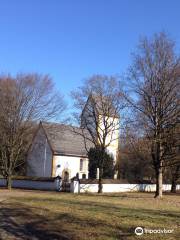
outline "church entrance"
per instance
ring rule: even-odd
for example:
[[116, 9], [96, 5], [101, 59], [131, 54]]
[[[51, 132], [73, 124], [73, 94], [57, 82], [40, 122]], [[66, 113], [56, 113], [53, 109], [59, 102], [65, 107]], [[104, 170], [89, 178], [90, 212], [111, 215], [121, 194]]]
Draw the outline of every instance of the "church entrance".
[[70, 172], [66, 171], [64, 173], [64, 178], [63, 179], [65, 182], [69, 182], [69, 173]]
[[62, 173], [62, 191], [65, 192], [70, 192], [70, 175], [68, 170], [66, 169], [64, 169]]

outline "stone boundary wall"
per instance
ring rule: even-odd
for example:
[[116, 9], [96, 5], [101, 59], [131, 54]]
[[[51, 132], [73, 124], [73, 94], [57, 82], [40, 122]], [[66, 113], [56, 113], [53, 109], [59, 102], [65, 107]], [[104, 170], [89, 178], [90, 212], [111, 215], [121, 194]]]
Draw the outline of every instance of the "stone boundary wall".
[[[27, 177], [29, 178], [24, 177], [26, 178], [13, 178], [12, 181], [12, 188], [32, 189], [41, 190], [58, 191], [59, 191], [60, 183], [60, 179], [58, 178], [33, 178]], [[0, 187], [6, 187], [6, 179], [2, 178], [0, 178]]]
[[[62, 182], [60, 178], [48, 178], [20, 177], [16, 177], [18, 178], [13, 177], [12, 182], [12, 187], [14, 188], [31, 189], [39, 190], [56, 191], [62, 191]], [[103, 183], [103, 192], [106, 193], [132, 192], [155, 192], [156, 188], [156, 185], [147, 183], [148, 184], [140, 184], [120, 183], [117, 181], [111, 181], [105, 180]], [[97, 193], [98, 191], [98, 185], [97, 181], [95, 181], [73, 180], [70, 184], [70, 192], [75, 193]], [[171, 184], [163, 184], [163, 191], [170, 191], [171, 189]], [[0, 187], [6, 187], [6, 179], [0, 177]], [[177, 190], [180, 190], [180, 185], [179, 183], [176, 187]]]
[[[142, 184], [116, 183], [104, 183], [103, 186], [103, 193], [109, 193], [128, 192], [155, 192], [156, 190], [156, 185], [154, 184]], [[96, 183], [87, 183], [87, 184], [79, 182], [80, 181], [73, 181], [71, 184], [71, 192], [76, 193], [89, 193], [87, 192], [93, 193], [97, 193], [98, 189], [98, 184]], [[171, 184], [163, 184], [163, 191], [170, 191], [171, 189]], [[180, 184], [178, 184], [176, 188], [178, 190], [180, 190]]]

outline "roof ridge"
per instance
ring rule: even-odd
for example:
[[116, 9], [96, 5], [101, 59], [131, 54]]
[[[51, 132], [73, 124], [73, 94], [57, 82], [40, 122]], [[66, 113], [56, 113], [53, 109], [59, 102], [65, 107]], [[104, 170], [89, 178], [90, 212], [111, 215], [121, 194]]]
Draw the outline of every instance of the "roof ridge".
[[76, 126], [69, 124], [62, 123], [52, 122], [41, 121], [42, 125], [46, 124], [49, 125], [54, 126], [52, 125], [62, 126], [75, 128], [79, 129], [83, 129], [79, 126]]

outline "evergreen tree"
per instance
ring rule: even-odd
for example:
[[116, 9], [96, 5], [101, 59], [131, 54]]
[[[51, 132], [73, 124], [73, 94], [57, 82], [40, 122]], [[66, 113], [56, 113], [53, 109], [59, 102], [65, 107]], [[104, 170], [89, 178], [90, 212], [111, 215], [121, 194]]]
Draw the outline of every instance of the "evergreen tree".
[[96, 178], [97, 167], [98, 169], [99, 167], [99, 165], [103, 154], [104, 154], [104, 159], [103, 174], [103, 178], [113, 178], [114, 174], [114, 159], [112, 155], [107, 153], [108, 152], [103, 153], [101, 150], [100, 148], [91, 148], [89, 151], [88, 155], [89, 161], [89, 177], [92, 178]]

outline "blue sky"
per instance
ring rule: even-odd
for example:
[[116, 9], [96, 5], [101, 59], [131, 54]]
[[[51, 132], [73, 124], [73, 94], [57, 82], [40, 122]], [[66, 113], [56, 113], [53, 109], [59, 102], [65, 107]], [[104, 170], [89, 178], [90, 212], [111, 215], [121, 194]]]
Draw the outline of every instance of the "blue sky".
[[51, 75], [57, 86], [65, 96], [70, 103], [69, 96], [70, 91], [80, 85], [82, 80], [94, 74], [121, 74], [125, 72], [131, 61], [131, 53], [135, 48], [138, 42], [139, 36], [150, 36], [154, 33], [164, 30], [177, 42], [177, 50], [180, 50], [180, 1], [176, 0], [31, 0], [27, 1], [23, 0], [0, 0], [0, 72], [14, 74], [18, 72], [37, 72]]

